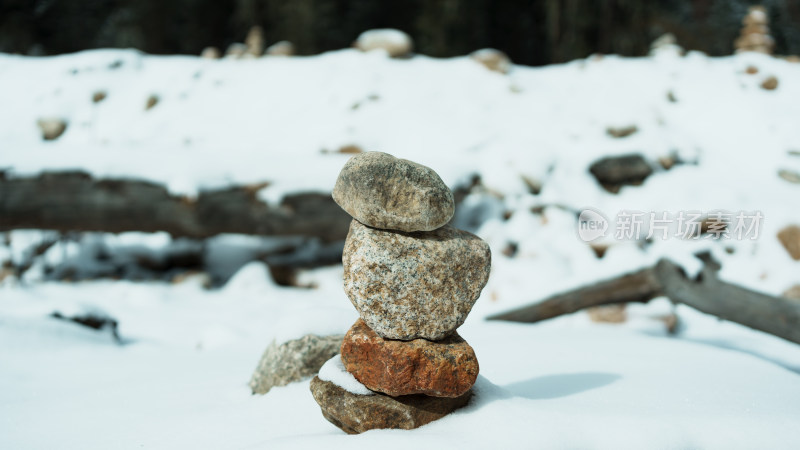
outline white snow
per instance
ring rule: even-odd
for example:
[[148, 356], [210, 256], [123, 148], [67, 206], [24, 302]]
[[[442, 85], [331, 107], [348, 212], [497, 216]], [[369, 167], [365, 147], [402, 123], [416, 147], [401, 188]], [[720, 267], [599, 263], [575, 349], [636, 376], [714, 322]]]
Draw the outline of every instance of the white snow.
[[336, 355], [326, 362], [320, 369], [318, 376], [321, 380], [331, 382], [351, 393], [358, 395], [374, 395], [374, 393], [361, 383], [351, 374], [345, 369], [340, 355]]
[[[379, 446], [384, 449], [417, 446], [584, 448], [793, 448], [800, 440], [800, 346], [682, 307], [674, 308], [681, 322], [677, 336], [668, 336], [657, 317], [674, 310], [665, 299], [628, 307], [628, 323], [598, 326], [581, 313], [534, 325], [485, 322], [488, 315], [545, 298], [551, 294], [639, 268], [668, 256], [694, 274], [701, 267], [693, 254], [704, 249], [722, 264], [721, 278], [776, 296], [800, 280], [800, 262], [792, 260], [775, 237], [780, 228], [800, 221], [797, 186], [777, 177], [780, 168], [800, 172], [800, 126], [800, 65], [756, 53], [714, 59], [692, 51], [683, 58], [665, 51], [648, 58], [597, 57], [541, 68], [516, 67], [508, 77], [486, 70], [467, 58], [394, 60], [379, 52], [337, 51], [312, 57], [268, 58], [241, 61], [149, 56], [133, 51], [103, 50], [46, 58], [0, 55], [0, 165], [8, 178], [50, 170], [81, 169], [100, 177], [130, 177], [164, 183], [174, 194], [195, 195], [200, 189], [269, 181], [258, 195], [272, 203], [297, 190], [328, 192], [348, 156], [332, 152], [346, 144], [386, 152], [430, 166], [454, 189], [479, 174], [483, 182], [459, 207], [457, 222], [489, 241], [493, 254], [492, 277], [460, 333], [475, 349], [482, 367], [474, 403], [451, 416], [411, 432], [383, 430], [348, 437], [324, 419], [304, 382], [274, 389], [264, 396], [252, 396], [246, 384], [266, 345], [314, 334], [342, 334], [358, 317], [343, 291], [341, 265], [302, 272], [300, 281], [316, 289], [283, 288], [270, 283], [268, 269], [252, 256], [281, 244], [270, 239], [220, 235], [204, 249], [220, 267], [241, 268], [221, 290], [207, 290], [199, 277], [180, 284], [102, 280], [72, 283], [44, 281], [47, 268], [70, 260], [88, 264], [87, 248], [102, 244], [121, 255], [152, 254], [189, 244], [162, 234], [90, 235], [57, 243], [41, 257], [33, 258], [31, 248], [56, 234], [23, 229], [2, 235], [0, 261], [34, 261], [24, 277], [0, 276], [0, 448], [267, 448]], [[765, 217], [756, 240], [654, 240], [649, 243], [610, 239], [603, 260], [576, 236], [575, 211], [591, 206], [613, 221], [619, 211], [760, 211]], [[657, 171], [642, 184], [610, 195], [586, 171], [595, 159], [637, 151], [652, 160], [674, 153], [695, 163]], [[118, 320], [124, 345], [116, 345], [108, 334], [49, 317], [56, 310], [67, 316], [96, 309]], [[64, 117], [70, 124], [59, 140], [43, 142], [35, 121], [48, 116]], [[621, 140], [608, 137], [606, 127], [636, 125], [640, 131]], [[543, 183], [540, 195], [528, 193], [522, 174]], [[770, 74], [781, 80], [778, 89], [768, 92], [758, 86]], [[90, 101], [97, 89], [109, 93], [102, 103]], [[145, 112], [145, 102], [154, 93], [159, 104]], [[502, 254], [510, 242], [518, 247], [513, 257]], [[756, 76], [744, 73], [749, 64], [760, 68]]]

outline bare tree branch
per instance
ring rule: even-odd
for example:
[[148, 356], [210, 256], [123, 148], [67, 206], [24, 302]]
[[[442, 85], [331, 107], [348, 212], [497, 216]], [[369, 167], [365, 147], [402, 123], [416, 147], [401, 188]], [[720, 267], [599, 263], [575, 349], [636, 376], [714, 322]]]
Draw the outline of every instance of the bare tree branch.
[[532, 323], [572, 313], [590, 307], [611, 304], [633, 302], [646, 302], [658, 296], [666, 296], [674, 303], [684, 304], [708, 314], [777, 336], [800, 345], [800, 302], [794, 300], [762, 294], [720, 280], [716, 274], [718, 267], [713, 261], [705, 260], [706, 264], [696, 280], [688, 279], [680, 266], [664, 258], [655, 266], [554, 296], [534, 304], [489, 317], [488, 320], [502, 320]]

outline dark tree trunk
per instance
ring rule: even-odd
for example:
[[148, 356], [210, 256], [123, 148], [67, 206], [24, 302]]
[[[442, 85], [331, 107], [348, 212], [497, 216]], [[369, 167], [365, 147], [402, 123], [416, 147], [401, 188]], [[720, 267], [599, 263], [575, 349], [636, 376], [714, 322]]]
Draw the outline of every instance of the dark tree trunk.
[[334, 202], [329, 194], [301, 193], [286, 196], [279, 205], [269, 205], [257, 198], [256, 192], [265, 186], [247, 186], [201, 192], [196, 199], [173, 195], [160, 185], [142, 181], [93, 179], [90, 175], [79, 172], [64, 173], [47, 173], [31, 178], [0, 178], [0, 231], [25, 228], [70, 231], [95, 231], [110, 232], [141, 231], [146, 232], [165, 231], [177, 237], [203, 238], [223, 233], [236, 233], [258, 235], [291, 235], [317, 237], [328, 242], [343, 240], [346, 236], [351, 218]]
[[442, 57], [463, 55], [481, 47], [495, 47], [507, 52], [516, 63], [538, 65], [583, 58], [593, 53], [613, 53], [630, 56], [645, 55], [653, 39], [666, 32], [674, 33], [682, 46], [715, 55], [730, 54], [748, 5], [762, 3], [769, 11], [771, 28], [778, 54], [800, 54], [800, 2], [781, 0], [683, 0], [673, 1], [603, 0], [507, 0], [494, 2], [487, 0], [56, 0], [49, 1], [4, 0], [0, 5], [0, 52], [56, 54], [100, 47], [135, 47], [150, 53], [164, 54], [171, 53], [198, 54], [202, 48], [211, 45], [224, 48], [232, 42], [242, 41], [251, 25], [263, 26], [267, 43], [286, 39], [293, 42], [302, 55], [348, 47], [362, 31], [372, 28], [392, 27], [404, 30], [414, 37], [418, 53]]

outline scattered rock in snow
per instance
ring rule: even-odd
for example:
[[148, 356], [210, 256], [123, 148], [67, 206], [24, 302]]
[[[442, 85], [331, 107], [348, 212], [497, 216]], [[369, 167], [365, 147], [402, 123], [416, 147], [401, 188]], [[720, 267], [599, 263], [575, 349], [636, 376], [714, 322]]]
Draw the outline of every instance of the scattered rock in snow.
[[265, 43], [263, 29], [259, 26], [252, 26], [250, 29], [245, 39], [246, 51], [247, 54], [257, 58], [262, 56], [264, 52]]
[[681, 157], [676, 151], [671, 151], [668, 155], [659, 157], [657, 161], [662, 168], [666, 170], [670, 170], [674, 167], [680, 165], [697, 165], [697, 160], [686, 160]]
[[684, 49], [678, 45], [676, 37], [671, 33], [665, 33], [654, 40], [651, 44], [649, 54], [652, 56], [663, 53], [673, 53], [677, 55], [684, 55]]
[[197, 270], [186, 270], [188, 271], [181, 272], [173, 276], [170, 280], [171, 284], [193, 283], [207, 289], [212, 287], [213, 285], [212, 279], [209, 273]]
[[373, 429], [414, 429], [441, 418], [468, 403], [471, 397], [471, 390], [459, 397], [454, 398], [419, 395], [392, 397], [383, 394], [363, 395], [353, 394], [331, 382], [314, 377], [309, 385], [314, 398], [321, 407], [323, 416], [330, 422], [349, 434], [357, 434]]
[[352, 145], [346, 145], [339, 148], [336, 152], [336, 153], [345, 154], [358, 154], [363, 153], [363, 151], [359, 146], [350, 144]]
[[252, 390], [253, 394], [266, 394], [272, 387], [285, 385], [316, 374], [327, 360], [338, 354], [343, 339], [343, 335], [320, 336], [309, 334], [299, 339], [287, 341], [279, 346], [275, 342], [271, 343], [264, 353], [250, 381], [249, 385]]
[[795, 300], [800, 300], [800, 284], [798, 284], [791, 287], [782, 293], [782, 297]]
[[671, 90], [667, 92], [667, 100], [672, 103], [676, 103], [678, 101], [677, 98], [672, 90]]
[[503, 255], [509, 258], [512, 258], [516, 256], [518, 252], [519, 248], [519, 244], [515, 242], [508, 242], [501, 252]]
[[3, 261], [0, 265], [0, 285], [7, 279], [11, 279], [16, 276], [16, 271], [13, 265], [10, 261]]
[[800, 184], [800, 173], [793, 171], [785, 169], [780, 169], [778, 172], [779, 177], [791, 183]]
[[242, 59], [247, 51], [247, 46], [243, 43], [237, 43], [239, 42], [230, 44], [226, 50], [225, 54], [225, 58], [230, 59]]
[[766, 90], [776, 90], [779, 84], [777, 77], [773, 76], [770, 76], [765, 79], [761, 82], [761, 87]]
[[217, 59], [221, 58], [221, 53], [219, 49], [216, 47], [211, 46], [204, 48], [201, 53], [201, 58], [208, 59]]
[[627, 319], [626, 308], [626, 304], [613, 304], [611, 305], [605, 305], [588, 308], [587, 311], [590, 318], [593, 322], [602, 323], [624, 323]]
[[154, 94], [149, 96], [146, 102], [145, 109], [145, 110], [149, 110], [151, 109], [157, 105], [159, 101], [159, 97]]
[[511, 71], [512, 63], [509, 57], [503, 52], [499, 50], [491, 48], [484, 48], [476, 51], [470, 54], [470, 58], [485, 66], [489, 70], [505, 74]]
[[58, 118], [44, 118], [38, 120], [37, 124], [41, 131], [44, 140], [54, 140], [59, 138], [65, 131], [67, 127], [67, 123], [64, 119]]
[[434, 230], [446, 224], [453, 216], [455, 207], [452, 193], [437, 174], [431, 169], [425, 166], [380, 152], [366, 152], [353, 157], [346, 163], [338, 177], [333, 192], [333, 199], [354, 218], [362, 223], [372, 227], [410, 232]]
[[758, 69], [757, 67], [753, 65], [749, 65], [745, 70], [745, 73], [750, 75], [757, 74], [759, 70]]
[[265, 54], [269, 56], [294, 56], [296, 52], [294, 44], [289, 41], [284, 40], [275, 43], [271, 45], [266, 49]]
[[605, 255], [610, 246], [606, 244], [593, 243], [589, 244], [589, 245], [591, 249], [595, 255], [598, 259], [602, 259]]
[[680, 325], [680, 320], [677, 314], [673, 313], [661, 315], [655, 317], [655, 319], [661, 322], [665, 325], [666, 330], [668, 334], [673, 335], [677, 333], [679, 329]]
[[680, 162], [679, 157], [674, 153], [667, 156], [663, 156], [658, 158], [658, 162], [664, 170], [669, 170], [673, 167]]
[[706, 216], [700, 221], [700, 235], [707, 235], [711, 238], [716, 239], [720, 239], [724, 231], [728, 229], [730, 222], [729, 220], [719, 217]]
[[794, 260], [800, 261], [800, 226], [794, 225], [786, 226], [778, 232], [777, 237], [783, 246]]
[[107, 95], [108, 94], [104, 91], [95, 91], [92, 97], [92, 102], [94, 103], [98, 103], [106, 99]]
[[394, 29], [374, 29], [363, 32], [357, 39], [355, 43], [356, 48], [364, 52], [381, 49], [387, 52], [390, 57], [400, 57], [407, 56], [413, 51], [413, 42], [410, 36], [402, 31]]
[[436, 340], [446, 337], [463, 323], [488, 280], [491, 261], [490, 246], [473, 234], [447, 226], [428, 232], [404, 233], [370, 228], [353, 219], [345, 244], [343, 255], [345, 291], [362, 318], [372, 329], [384, 338], [407, 340], [421, 338]]
[[629, 126], [617, 127], [607, 127], [606, 131], [609, 136], [616, 138], [623, 138], [632, 135], [638, 131], [638, 127], [635, 125], [627, 125]]
[[341, 359], [347, 371], [368, 388], [372, 390], [394, 396], [421, 394], [438, 397], [459, 397], [468, 391], [476, 381], [479, 370], [479, 366], [473, 348], [455, 332], [443, 340], [434, 342], [424, 339], [416, 339], [408, 342], [384, 339], [367, 326], [362, 319], [358, 319], [345, 336], [341, 349]]
[[636, 154], [625, 155], [603, 158], [595, 162], [590, 166], [589, 171], [606, 190], [613, 193], [618, 192], [621, 187], [625, 185], [640, 185], [648, 177], [652, 174], [653, 170], [643, 156]]

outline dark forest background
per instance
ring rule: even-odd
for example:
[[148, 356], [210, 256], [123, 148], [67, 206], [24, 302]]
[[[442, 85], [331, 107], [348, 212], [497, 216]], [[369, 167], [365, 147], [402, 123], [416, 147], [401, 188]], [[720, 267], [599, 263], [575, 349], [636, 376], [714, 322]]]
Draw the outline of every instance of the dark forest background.
[[516, 63], [535, 65], [566, 61], [596, 53], [613, 53], [631, 56], [646, 54], [652, 40], [666, 32], [672, 32], [683, 47], [717, 55], [730, 54], [748, 6], [758, 3], [767, 7], [777, 54], [800, 54], [800, 0], [768, 0], [757, 2], [742, 0], [436, 0], [0, 0], [0, 52], [40, 55], [49, 55], [103, 47], [131, 47], [155, 54], [198, 54], [206, 46], [226, 47], [233, 42], [242, 41], [251, 25], [264, 27], [267, 44], [286, 39], [295, 44], [299, 54], [313, 54], [350, 46], [360, 32], [372, 28], [392, 27], [406, 31], [412, 36], [418, 53], [440, 57], [462, 55], [483, 47], [499, 48], [509, 54]]

